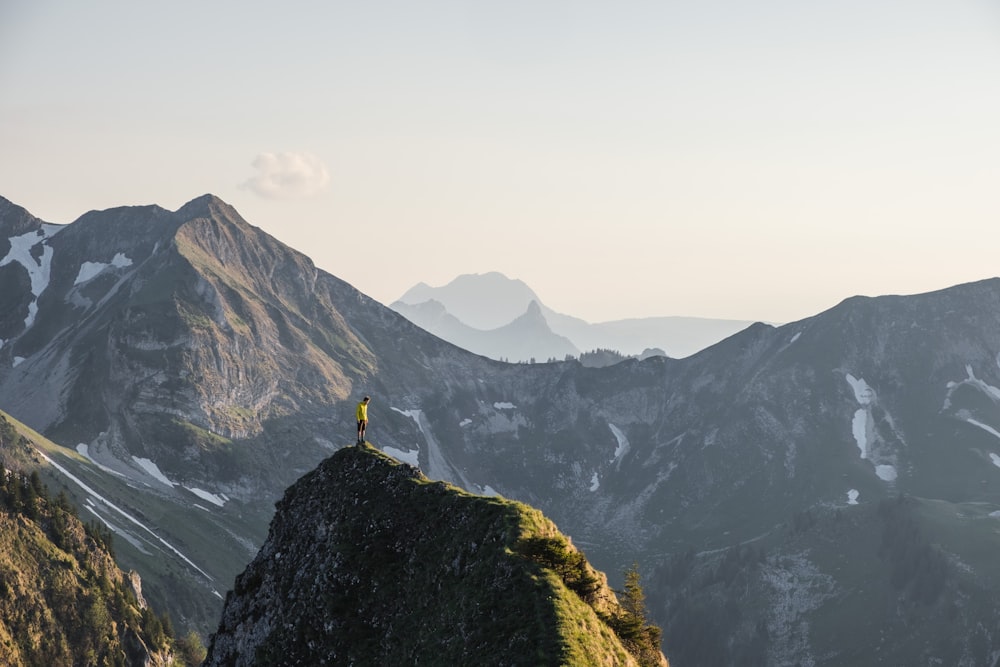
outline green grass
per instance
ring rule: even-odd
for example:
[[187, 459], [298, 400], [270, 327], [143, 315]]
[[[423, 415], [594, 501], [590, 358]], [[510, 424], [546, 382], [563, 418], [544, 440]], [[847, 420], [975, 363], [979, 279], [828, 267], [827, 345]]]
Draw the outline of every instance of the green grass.
[[[36, 447], [104, 498], [137, 519], [178, 550], [211, 578], [207, 579], [154, 537], [115, 512], [101, 508], [101, 516], [141, 538], [141, 550], [119, 536], [114, 538], [115, 557], [123, 569], [135, 569], [142, 575], [144, 591], [151, 604], [159, 611], [169, 613], [178, 631], [196, 630], [203, 638], [216, 628], [223, 600], [235, 577], [254, 554], [233, 535], [252, 536], [257, 544], [263, 541], [271, 510], [271, 503], [261, 503], [259, 507], [233, 502], [220, 509], [183, 490], [137, 485], [100, 469], [74, 450], [56, 444], [8, 416], [18, 430]], [[54, 468], [43, 465], [40, 469], [45, 483], [53, 495], [64, 490], [86, 521], [96, 518], [87, 508], [91, 495]], [[208, 511], [195, 507], [194, 502], [204, 506]]]
[[[227, 447], [232, 445], [232, 440], [216, 434], [189, 422], [173, 418], [172, 422], [174, 426], [178, 428], [186, 435], [188, 440], [197, 446], [202, 449], [215, 449]], [[226, 409], [229, 412], [234, 413], [242, 418], [248, 415], [253, 416], [252, 411], [233, 406]]]

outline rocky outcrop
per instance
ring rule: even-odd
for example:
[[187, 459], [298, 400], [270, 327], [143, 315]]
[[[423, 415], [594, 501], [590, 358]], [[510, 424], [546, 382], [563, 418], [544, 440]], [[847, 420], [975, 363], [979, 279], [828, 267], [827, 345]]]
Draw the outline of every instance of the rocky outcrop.
[[[540, 512], [520, 503], [494, 497], [473, 496], [457, 488], [427, 479], [417, 470], [366, 446], [342, 449], [290, 488], [278, 506], [268, 540], [229, 593], [220, 627], [213, 639], [206, 665], [296, 664], [307, 665], [394, 664], [467, 665], [641, 665], [612, 628], [624, 612], [603, 577], [588, 565]], [[541, 559], [527, 545], [561, 545], [565, 559], [574, 562], [580, 577], [560, 576], [560, 566]], [[657, 647], [654, 664], [666, 664]]]

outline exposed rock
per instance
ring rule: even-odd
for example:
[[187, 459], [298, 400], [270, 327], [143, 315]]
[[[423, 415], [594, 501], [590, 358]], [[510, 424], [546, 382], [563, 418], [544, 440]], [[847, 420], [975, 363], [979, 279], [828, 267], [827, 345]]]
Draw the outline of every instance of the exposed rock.
[[[638, 665], [606, 620], [622, 611], [603, 577], [582, 563], [594, 586], [583, 599], [552, 571], [525, 556], [523, 544], [536, 537], [564, 540], [550, 521], [528, 506], [508, 500], [475, 496], [443, 483], [430, 481], [417, 470], [367, 447], [343, 448], [290, 488], [279, 505], [267, 541], [229, 594], [219, 630], [214, 636], [205, 665], [287, 664], [292, 665], [412, 664], [445, 665]], [[667, 664], [660, 653], [655, 664]]]

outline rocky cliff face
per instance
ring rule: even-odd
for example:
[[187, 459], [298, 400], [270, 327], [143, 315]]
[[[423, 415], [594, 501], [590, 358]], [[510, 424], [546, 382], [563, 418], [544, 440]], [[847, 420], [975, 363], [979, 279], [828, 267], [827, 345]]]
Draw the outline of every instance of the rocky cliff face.
[[[613, 617], [624, 613], [604, 579], [583, 561], [578, 565], [591, 581], [584, 597], [570, 589], [556, 571], [527, 556], [525, 545], [541, 538], [560, 542], [578, 554], [539, 511], [512, 501], [470, 495], [457, 488], [429, 480], [416, 469], [366, 447], [342, 449], [290, 488], [279, 505], [267, 540], [228, 596], [220, 627], [213, 639], [206, 665], [298, 664], [577, 665], [639, 665], [613, 629]], [[658, 650], [651, 664], [667, 664]]]

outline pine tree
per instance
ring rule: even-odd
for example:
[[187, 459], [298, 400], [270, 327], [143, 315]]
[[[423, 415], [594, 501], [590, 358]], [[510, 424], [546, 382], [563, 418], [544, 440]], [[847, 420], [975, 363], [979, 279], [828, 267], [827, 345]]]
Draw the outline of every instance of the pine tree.
[[643, 667], [660, 665], [660, 647], [662, 632], [659, 627], [648, 623], [646, 617], [647, 611], [637, 563], [633, 564], [625, 573], [625, 590], [618, 591], [619, 603], [623, 612], [614, 619], [613, 628], [631, 653], [636, 656]]
[[625, 573], [625, 586], [622, 597], [620, 601], [622, 607], [635, 616], [645, 622], [646, 616], [645, 595], [640, 583], [640, 576], [637, 563], [634, 563]]

